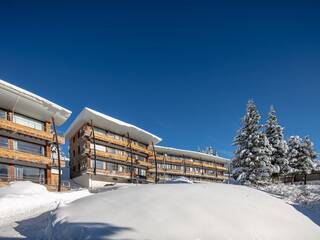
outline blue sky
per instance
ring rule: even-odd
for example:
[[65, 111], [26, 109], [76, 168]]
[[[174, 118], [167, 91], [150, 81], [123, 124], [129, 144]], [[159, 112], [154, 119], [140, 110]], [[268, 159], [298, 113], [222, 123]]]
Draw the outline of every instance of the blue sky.
[[0, 1], [0, 31], [0, 78], [36, 93], [73, 111], [72, 117], [60, 130], [65, 130], [83, 107], [87, 106], [145, 129], [163, 138], [163, 145], [195, 150], [199, 147], [213, 145], [221, 156], [231, 157], [234, 149], [231, 144], [245, 110], [247, 100], [253, 98], [257, 104], [264, 121], [270, 105], [276, 106], [280, 123], [285, 127], [285, 135], [309, 135], [319, 152], [320, 114], [319, 104], [320, 100], [320, 29], [319, 1], [267, 1], [263, 3], [239, 1], [115, 1], [72, 1], [66, 3], [62, 1]]

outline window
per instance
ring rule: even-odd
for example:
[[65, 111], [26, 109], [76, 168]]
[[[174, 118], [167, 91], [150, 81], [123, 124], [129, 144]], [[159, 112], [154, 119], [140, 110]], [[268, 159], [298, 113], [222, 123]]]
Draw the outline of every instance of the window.
[[[96, 150], [106, 152], [106, 147], [102, 145], [97, 144], [95, 145], [96, 149]], [[90, 148], [93, 149], [94, 149], [94, 144], [92, 143], [90, 143]]]
[[44, 169], [35, 168], [31, 167], [21, 166], [15, 166], [15, 178], [18, 180], [30, 180], [35, 182], [44, 183], [45, 183], [45, 173]]
[[139, 175], [142, 176], [146, 176], [146, 170], [142, 169], [139, 169]]
[[0, 178], [7, 178], [9, 175], [9, 165], [4, 164], [0, 163]]
[[8, 148], [8, 138], [0, 136], [0, 147], [3, 148]]
[[73, 143], [75, 143], [75, 135], [73, 138]]
[[43, 131], [44, 129], [44, 123], [27, 117], [18, 114], [14, 114], [13, 117], [13, 122], [19, 124], [32, 128]]
[[94, 127], [93, 128], [95, 133], [99, 133], [106, 134], [106, 131], [100, 128]]
[[[104, 161], [96, 160], [96, 168], [99, 169], [105, 169], [105, 166]], [[94, 168], [95, 164], [95, 160], [91, 160], [91, 167]]]
[[118, 164], [112, 163], [107, 162], [106, 165], [107, 163], [107, 169], [110, 171], [118, 171]]
[[25, 152], [33, 154], [42, 155], [44, 155], [44, 147], [41, 145], [36, 144], [22, 141], [18, 140], [14, 140], [13, 142], [14, 146], [14, 150], [19, 151]]
[[7, 119], [7, 112], [2, 110], [0, 110], [0, 119]]

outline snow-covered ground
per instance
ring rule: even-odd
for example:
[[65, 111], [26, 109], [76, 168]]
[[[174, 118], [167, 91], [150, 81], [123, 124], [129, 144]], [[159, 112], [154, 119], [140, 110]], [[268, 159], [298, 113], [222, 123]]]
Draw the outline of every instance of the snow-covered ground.
[[287, 201], [288, 203], [293, 204], [299, 204], [304, 206], [308, 208], [319, 209], [320, 211], [320, 185], [300, 185], [280, 184], [275, 184], [267, 186], [260, 188], [260, 189], [269, 193], [272, 194], [276, 195]]
[[302, 212], [320, 226], [320, 184], [312, 185], [300, 185], [278, 184], [271, 185], [259, 188], [261, 190], [269, 193], [284, 200], [288, 203], [295, 207], [297, 210]]
[[72, 238], [83, 239], [184, 239], [271, 239], [313, 239], [318, 240], [320, 235], [320, 227], [313, 222], [307, 217], [290, 205], [266, 193], [248, 187], [222, 184], [161, 184], [157, 185], [144, 185], [102, 193], [75, 201], [67, 206], [54, 212], [53, 220], [53, 226], [51, 230], [53, 239]]
[[45, 186], [25, 181], [27, 182], [14, 182], [10, 183], [7, 187], [0, 188], [0, 237], [4, 237], [3, 234], [7, 231], [11, 232], [13, 231], [12, 227], [16, 225], [15, 222], [34, 217], [45, 212], [50, 211], [55, 209], [59, 206], [63, 206], [68, 203], [80, 198], [91, 195], [88, 190], [84, 190], [65, 192], [60, 193], [54, 192], [48, 192]]
[[[261, 191], [244, 186], [213, 183], [204, 184], [184, 184], [132, 185], [128, 187], [122, 186], [116, 190], [90, 194], [87, 190], [65, 193], [51, 193], [41, 186], [30, 183], [15, 183], [6, 188], [0, 189], [0, 218], [3, 223], [0, 227], [0, 238], [25, 237], [29, 239], [159, 239], [197, 239], [201, 240], [210, 239], [246, 239], [292, 239], [316, 240], [320, 239], [320, 228], [307, 214], [282, 200], [263, 191], [283, 196], [287, 195], [291, 203], [301, 199], [301, 194], [297, 194], [295, 199], [288, 196], [297, 193], [302, 186], [271, 186]], [[302, 200], [308, 206], [319, 198], [319, 186], [308, 186], [311, 198]]]

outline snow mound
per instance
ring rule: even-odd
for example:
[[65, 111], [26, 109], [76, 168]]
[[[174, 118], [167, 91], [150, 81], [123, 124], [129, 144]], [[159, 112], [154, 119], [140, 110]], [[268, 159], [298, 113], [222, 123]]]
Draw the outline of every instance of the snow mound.
[[155, 240], [172, 239], [199, 239], [203, 240], [210, 239], [229, 240], [234, 239], [238, 240], [261, 239], [269, 240], [276, 239], [288, 239], [292, 240], [299, 239], [318, 240], [320, 235], [320, 228], [308, 218], [289, 204], [264, 192], [244, 186], [235, 185], [213, 184], [173, 184], [143, 185], [96, 194], [73, 202], [64, 208], [60, 208], [54, 212], [52, 232], [52, 239], [151, 239]]
[[182, 183], [193, 184], [193, 183], [194, 182], [189, 179], [185, 177], [177, 177], [179, 178], [175, 178], [170, 180], [165, 181], [165, 183], [170, 184]]
[[267, 186], [263, 187], [260, 187], [259, 189], [278, 196], [280, 197], [289, 203], [298, 204], [302, 205], [305, 207], [311, 208], [315, 210], [318, 210], [320, 215], [320, 185], [296, 185], [278, 184], [275, 184]]
[[1, 226], [17, 221], [32, 217], [41, 214], [41, 213], [55, 209], [59, 205], [64, 205], [74, 200], [90, 195], [88, 190], [73, 191], [60, 193], [47, 191], [46, 187], [42, 185], [33, 183], [28, 181], [23, 181], [19, 182], [11, 182], [8, 187], [0, 188], [0, 226]]
[[47, 190], [45, 186], [43, 185], [37, 184], [27, 181], [23, 182], [11, 182], [8, 187], [0, 188], [0, 197], [8, 197], [25, 196], [39, 194], [43, 194], [47, 193]]

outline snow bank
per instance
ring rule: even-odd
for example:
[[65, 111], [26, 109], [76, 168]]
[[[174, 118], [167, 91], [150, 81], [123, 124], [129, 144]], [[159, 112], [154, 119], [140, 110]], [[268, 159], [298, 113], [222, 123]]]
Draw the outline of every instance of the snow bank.
[[320, 228], [307, 217], [280, 199], [273, 197], [267, 193], [243, 186], [220, 184], [159, 184], [157, 185], [143, 185], [101, 193], [77, 200], [65, 207], [55, 211], [53, 218], [52, 239], [59, 239], [160, 239], [197, 239], [201, 240], [210, 239], [228, 240], [235, 239], [268, 239], [299, 239], [318, 240], [320, 235]]
[[259, 189], [278, 196], [285, 200], [286, 201], [291, 204], [298, 204], [308, 208], [310, 208], [314, 210], [319, 211], [319, 216], [320, 214], [320, 185], [298, 185], [278, 184], [274, 184], [272, 185], [267, 186], [263, 187], [260, 187]]
[[182, 183], [193, 184], [193, 183], [194, 182], [189, 179], [185, 177], [178, 177], [173, 179], [167, 180], [163, 183], [170, 184]]
[[58, 193], [56, 192], [48, 192], [45, 186], [26, 181], [27, 182], [12, 182], [8, 187], [0, 188], [0, 226], [35, 216], [47, 211], [53, 210], [59, 205], [65, 205], [65, 204], [80, 198], [90, 195], [90, 193], [86, 190], [75, 191]]

